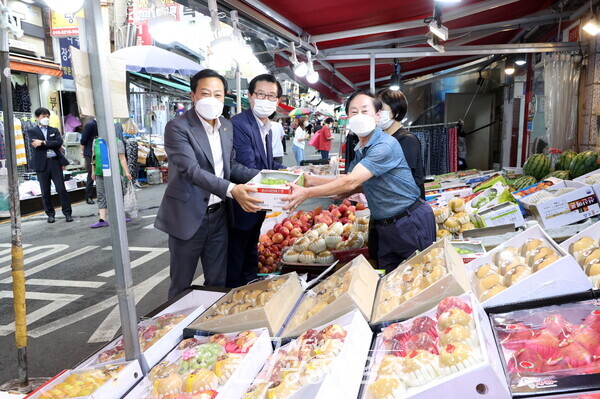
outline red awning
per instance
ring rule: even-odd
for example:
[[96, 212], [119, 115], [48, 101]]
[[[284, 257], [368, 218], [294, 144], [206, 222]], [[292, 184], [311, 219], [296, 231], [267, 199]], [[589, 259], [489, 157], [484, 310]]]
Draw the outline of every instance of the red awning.
[[54, 76], [58, 77], [62, 76], [60, 65], [50, 62], [22, 57], [10, 55], [10, 66], [11, 70]]
[[293, 107], [292, 107], [280, 102], [279, 104], [278, 102], [277, 112], [281, 113], [286, 114], [290, 112], [295, 108]]

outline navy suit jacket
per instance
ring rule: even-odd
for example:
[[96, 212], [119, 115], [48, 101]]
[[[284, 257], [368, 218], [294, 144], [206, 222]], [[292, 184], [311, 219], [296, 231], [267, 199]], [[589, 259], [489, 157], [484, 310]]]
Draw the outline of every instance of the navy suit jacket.
[[[279, 163], [274, 161], [272, 150], [272, 136], [270, 132], [266, 139], [266, 154], [260, 130], [258, 123], [251, 109], [247, 110], [234, 116], [231, 120], [234, 132], [233, 137], [233, 143], [236, 155], [237, 162], [249, 168], [262, 170], [267, 169], [275, 170], [285, 168], [285, 166]], [[263, 215], [260, 213], [247, 213], [234, 201], [235, 228], [241, 230], [250, 230]]]
[[62, 166], [68, 166], [69, 162], [62, 152], [63, 139], [62, 138], [59, 130], [53, 127], [47, 126], [47, 139], [44, 135], [40, 127], [36, 126], [28, 130], [28, 139], [30, 140], [29, 145], [31, 144], [31, 140], [36, 139], [46, 141], [46, 144], [35, 147], [32, 146], [31, 161], [33, 168], [37, 173], [45, 170], [47, 161], [47, 153], [48, 149], [54, 150], [59, 161]]

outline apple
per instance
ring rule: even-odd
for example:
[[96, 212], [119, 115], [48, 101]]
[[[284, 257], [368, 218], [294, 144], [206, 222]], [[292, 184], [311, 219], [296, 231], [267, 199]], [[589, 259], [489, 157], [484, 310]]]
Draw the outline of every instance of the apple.
[[294, 226], [291, 221], [289, 221], [289, 220], [282, 224], [283, 228], [287, 228], [288, 230], [288, 231], [292, 229], [293, 229]]
[[282, 247], [280, 243], [275, 243], [271, 246], [271, 250], [276, 252], [277, 251], [281, 250]]
[[356, 219], [356, 217], [354, 213], [352, 213], [347, 216], [347, 217], [350, 221], [354, 222]]
[[286, 218], [282, 220], [281, 224], [284, 225], [285, 225], [286, 222], [291, 222], [291, 219], [290, 218]]
[[285, 240], [281, 243], [282, 247], [288, 247], [289, 245], [289, 239], [285, 238], [287, 239], [283, 239]]
[[358, 202], [356, 206], [356, 210], [358, 211], [363, 210], [365, 209], [365, 205], [361, 202]]
[[305, 214], [304, 214], [300, 216], [299, 219], [300, 220], [302, 224], [306, 224], [309, 220], [308, 216]]
[[283, 235], [281, 233], [277, 233], [273, 235], [272, 239], [275, 244], [277, 244], [281, 243], [284, 239]]
[[265, 246], [261, 243], [259, 243], [257, 248], [259, 253], [260, 252], [261, 252], [265, 250]]
[[271, 229], [267, 231], [266, 235], [270, 238], [272, 238], [275, 233], [276, 232], [272, 229]]
[[290, 229], [289, 229], [286, 227], [281, 227], [281, 230], [280, 228], [279, 233], [283, 235], [284, 238], [288, 237], [290, 233]]
[[343, 218], [342, 219], [341, 217], [340, 222], [345, 225], [346, 224], [350, 223], [350, 220], [346, 217]]
[[274, 243], [270, 240], [268, 242], [264, 242], [263, 244], [265, 248], [265, 251], [269, 249], [268, 248]]
[[301, 227], [302, 233], [306, 233], [308, 231], [309, 227], [305, 224], [304, 223]]
[[333, 204], [330, 204], [328, 208], [330, 210], [331, 210], [335, 207], [337, 207]]
[[343, 214], [347, 211], [349, 206], [343, 203], [341, 203], [343, 204], [338, 207], [339, 212]]
[[356, 206], [353, 205], [348, 207], [348, 211], [355, 212], [356, 212]]
[[289, 239], [289, 246], [293, 246], [297, 238], [298, 237], [293, 237]]
[[275, 260], [273, 256], [271, 255], [266, 258], [265, 263], [268, 266], [273, 265], [275, 262]]
[[264, 234], [259, 237], [259, 242], [264, 244], [265, 243], [270, 242], [271, 240], [272, 234], [270, 237], [268, 234]]
[[323, 209], [322, 206], [319, 206], [315, 208], [314, 211], [313, 210], [315, 216], [320, 214], [321, 213]]
[[313, 211], [308, 211], [306, 214], [309, 220], [313, 219], [315, 215], [315, 212]]
[[342, 204], [347, 206], [347, 207], [351, 206], [351, 204], [350, 200], [346, 198], [346, 199], [343, 200]]
[[260, 267], [259, 269], [259, 273], [263, 274], [267, 274], [270, 273], [268, 268], [264, 267]]
[[302, 236], [302, 229], [299, 227], [294, 227], [294, 228], [290, 230], [290, 232], [289, 236], [292, 237], [298, 237]]
[[337, 218], [341, 218], [342, 216], [342, 211], [339, 209], [333, 209], [331, 213], [332, 217]]
[[282, 227], [282, 225], [280, 224], [276, 224], [273, 229], [275, 233], [279, 233]]

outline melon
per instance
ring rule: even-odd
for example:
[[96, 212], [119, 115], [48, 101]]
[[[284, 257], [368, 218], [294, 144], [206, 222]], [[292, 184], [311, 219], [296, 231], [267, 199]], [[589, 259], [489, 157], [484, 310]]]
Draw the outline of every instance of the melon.
[[599, 154], [593, 151], [587, 151], [580, 153], [574, 157], [569, 167], [570, 175], [573, 179], [593, 171], [598, 168], [598, 156]]
[[513, 187], [515, 191], [517, 191], [525, 188], [535, 184], [537, 183], [537, 179], [532, 176], [521, 176], [514, 181]]
[[561, 170], [569, 170], [571, 162], [575, 157], [578, 154], [572, 150], [567, 150], [563, 152], [562, 152], [557, 161], [555, 165], [555, 169], [556, 171]]
[[545, 177], [544, 178], [543, 180], [547, 179], [551, 177], [557, 178], [563, 180], [569, 180], [569, 171], [567, 170], [557, 170], [553, 172], [552, 172]]
[[550, 172], [550, 162], [548, 158], [545, 154], [534, 154], [529, 157], [523, 166], [524, 172], [526, 176], [532, 176], [538, 180], [542, 179], [545, 176]]

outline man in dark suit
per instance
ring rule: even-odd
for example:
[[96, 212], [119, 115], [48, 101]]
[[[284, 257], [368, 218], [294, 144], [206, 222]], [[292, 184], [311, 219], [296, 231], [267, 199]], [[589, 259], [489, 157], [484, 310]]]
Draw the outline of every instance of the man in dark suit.
[[28, 130], [28, 137], [32, 139], [31, 145], [34, 147], [32, 154], [32, 161], [33, 167], [37, 174], [37, 178], [40, 184], [44, 209], [47, 216], [47, 223], [55, 223], [55, 211], [51, 197], [51, 182], [53, 182], [60, 199], [62, 210], [67, 222], [73, 222], [72, 210], [69, 196], [65, 187], [62, 167], [70, 163], [63, 154], [62, 149], [63, 140], [58, 129], [48, 126], [50, 113], [49, 109], [43, 108], [38, 108], [34, 113], [39, 125]]
[[92, 161], [93, 148], [92, 148], [94, 139], [98, 136], [97, 121], [93, 118], [86, 123], [80, 141], [83, 155], [85, 159], [87, 175], [85, 195], [86, 193], [86, 204], [94, 204], [93, 196]]
[[206, 286], [225, 286], [227, 261], [228, 223], [232, 219], [230, 199], [235, 199], [246, 212], [255, 212], [260, 209], [257, 205], [261, 201], [249, 195], [257, 190], [244, 184], [253, 178], [260, 171], [247, 168], [236, 161], [233, 146], [233, 128], [230, 121], [222, 117], [227, 81], [214, 70], [204, 69], [191, 78], [191, 97], [196, 107], [166, 124], [164, 141], [169, 163], [169, 181], [155, 221], [155, 227], [169, 234], [171, 284], [169, 290], [169, 299], [174, 297], [191, 285], [200, 258]]
[[[280, 84], [273, 75], [264, 74], [256, 77], [251, 81], [248, 87], [251, 108], [233, 117], [234, 138], [233, 142], [238, 162], [250, 168], [257, 169], [278, 169], [286, 167], [273, 159], [272, 144], [271, 123], [268, 118], [275, 111], [282, 93], [282, 89]], [[236, 287], [247, 283], [257, 277], [258, 259], [257, 245], [262, 224], [265, 218], [265, 212], [250, 213], [246, 212], [238, 205], [234, 203], [235, 222], [233, 227], [230, 231], [227, 273], [227, 287]]]

